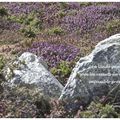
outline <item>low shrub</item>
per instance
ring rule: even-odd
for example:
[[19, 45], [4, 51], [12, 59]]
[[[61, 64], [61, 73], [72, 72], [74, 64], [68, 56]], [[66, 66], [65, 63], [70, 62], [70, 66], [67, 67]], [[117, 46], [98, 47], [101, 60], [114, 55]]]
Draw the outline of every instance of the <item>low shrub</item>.
[[52, 28], [48, 30], [47, 31], [48, 34], [51, 35], [63, 35], [64, 34], [64, 30], [60, 27], [56, 27]]
[[23, 33], [25, 33], [23, 34], [27, 37], [35, 37], [36, 33], [40, 30], [42, 29], [42, 21], [38, 19], [35, 13], [31, 13], [27, 15], [22, 15], [16, 16], [12, 15], [8, 17], [8, 20], [12, 20], [10, 21], [15, 22], [21, 24], [21, 30], [19, 30]]
[[58, 81], [59, 79], [61, 83], [64, 84], [67, 82], [66, 77], [68, 79], [69, 76], [72, 70], [72, 68], [71, 64], [74, 65], [72, 63], [64, 61], [61, 61], [59, 65], [56, 67], [51, 68], [51, 73], [57, 77], [58, 79]]
[[61, 10], [62, 11], [60, 11], [56, 14], [59, 18], [63, 18], [66, 14], [65, 12]]
[[27, 28], [25, 28], [21, 29], [21, 31], [24, 35], [25, 37], [34, 38], [36, 35], [33, 31], [31, 27]]
[[92, 102], [89, 106], [86, 111], [84, 111], [80, 112], [80, 116], [78, 117], [87, 118], [117, 118], [118, 116], [118, 114], [115, 110], [113, 106], [108, 104], [104, 105], [100, 103], [98, 103]]
[[3, 7], [1, 7], [0, 10], [0, 16], [3, 17], [8, 15], [8, 14], [7, 10]]
[[80, 6], [82, 6], [86, 7], [92, 5], [92, 2], [80, 2]]
[[1, 54], [0, 56], [0, 72], [1, 72], [5, 64], [5, 59]]
[[[5, 91], [3, 93], [0, 97], [1, 101], [0, 102], [0, 117], [13, 118], [34, 118], [41, 117], [39, 118], [46, 116], [43, 114], [49, 113], [50, 106], [48, 101], [50, 100], [44, 96], [43, 95], [41, 91], [36, 88], [36, 86], [32, 85], [23, 84], [21, 85], [15, 86], [12, 88], [6, 85], [4, 85]], [[2, 103], [4, 103], [4, 107], [3, 105]], [[2, 99], [1, 97], [2, 95]]]
[[107, 23], [106, 27], [107, 31], [111, 34], [112, 33], [113, 35], [113, 31], [116, 32], [114, 31], [119, 31], [120, 25], [120, 20], [118, 19], [114, 19], [116, 20], [111, 20], [111, 21]]
[[59, 5], [61, 9], [66, 9], [68, 6], [69, 5], [65, 2], [60, 2]]

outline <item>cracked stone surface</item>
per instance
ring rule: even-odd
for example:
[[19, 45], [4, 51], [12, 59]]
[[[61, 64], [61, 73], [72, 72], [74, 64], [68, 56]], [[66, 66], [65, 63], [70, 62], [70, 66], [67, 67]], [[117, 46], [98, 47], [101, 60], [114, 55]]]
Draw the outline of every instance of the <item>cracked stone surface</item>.
[[45, 95], [46, 95], [50, 97], [59, 97], [63, 88], [63, 87], [55, 77], [47, 70], [47, 66], [46, 64], [43, 60], [39, 58], [35, 55], [31, 53], [26, 52], [24, 53], [19, 57], [17, 61], [15, 61], [16, 63], [20, 62], [21, 63], [19, 67], [20, 68], [17, 68], [13, 70], [14, 76], [11, 80], [10, 79], [12, 85], [15, 85], [23, 83], [26, 84], [34, 85], [40, 89], [44, 94]]
[[116, 34], [98, 43], [93, 51], [89, 55], [82, 58], [78, 61], [70, 76], [70, 77], [66, 85], [63, 90], [61, 95], [59, 99], [65, 99], [70, 100], [78, 98], [86, 104], [97, 97], [101, 97], [110, 93], [114, 96], [113, 97], [120, 92], [120, 34]]

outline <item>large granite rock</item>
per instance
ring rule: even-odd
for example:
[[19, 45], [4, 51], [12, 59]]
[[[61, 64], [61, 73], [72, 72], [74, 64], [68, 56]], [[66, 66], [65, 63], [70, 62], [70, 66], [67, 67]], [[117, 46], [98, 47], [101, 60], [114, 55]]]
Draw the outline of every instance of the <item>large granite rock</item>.
[[80, 99], [82, 102], [86, 104], [90, 102], [91, 100], [99, 97], [99, 98], [105, 95], [111, 94], [114, 98], [120, 93], [120, 75], [119, 77], [120, 71], [120, 34], [116, 34], [116, 35], [110, 37], [104, 40], [97, 44], [97, 45], [90, 55], [80, 59], [77, 63], [71, 74], [71, 75], [65, 87], [64, 88], [60, 97], [60, 100], [64, 99], [71, 100], [77, 98], [75, 99]]
[[[51, 97], [59, 97], [63, 88], [63, 87], [55, 77], [47, 70], [47, 66], [45, 62], [41, 59], [39, 58], [35, 55], [31, 53], [27, 52], [24, 52], [13, 64], [13, 66], [17, 66], [12, 68], [13, 69], [12, 72], [12, 76], [9, 81], [10, 81], [10, 85], [14, 85], [12, 86], [23, 84], [29, 85], [33, 85], [37, 87], [45, 95]], [[10, 75], [11, 71], [11, 69], [8, 68], [6, 75], [6, 78]]]

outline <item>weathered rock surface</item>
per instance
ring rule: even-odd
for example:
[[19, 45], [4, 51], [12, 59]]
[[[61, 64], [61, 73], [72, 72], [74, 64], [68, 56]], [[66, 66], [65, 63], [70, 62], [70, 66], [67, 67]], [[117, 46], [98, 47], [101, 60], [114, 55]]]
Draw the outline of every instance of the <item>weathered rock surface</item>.
[[[17, 67], [13, 69], [13, 76], [10, 81], [11, 81], [10, 84], [13, 85], [26, 84], [30, 85], [34, 85], [40, 89], [44, 94], [45, 95], [49, 96], [50, 97], [59, 97], [63, 88], [63, 87], [55, 77], [47, 70], [47, 66], [43, 60], [39, 58], [35, 55], [31, 53], [27, 52], [24, 53], [19, 57], [17, 61], [16, 61], [13, 63], [17, 65]], [[10, 70], [7, 72], [10, 73]]]
[[89, 102], [93, 99], [97, 97], [101, 97], [108, 94], [108, 93], [112, 95], [115, 98], [120, 92], [120, 49], [120, 34], [116, 34], [98, 43], [94, 50], [91, 53], [91, 54], [85, 57], [80, 59], [77, 63], [71, 74], [71, 75], [66, 85], [61, 94], [60, 99], [65, 99], [69, 100], [77, 98], [81, 99], [82, 102], [87, 104]]

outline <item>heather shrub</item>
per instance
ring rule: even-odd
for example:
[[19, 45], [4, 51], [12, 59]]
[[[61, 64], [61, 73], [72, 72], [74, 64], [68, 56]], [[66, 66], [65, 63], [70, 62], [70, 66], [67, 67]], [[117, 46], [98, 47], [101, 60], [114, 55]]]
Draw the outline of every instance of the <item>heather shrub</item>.
[[41, 30], [42, 28], [42, 22], [36, 18], [34, 18], [33, 21], [30, 22], [30, 26], [35, 27], [37, 29]]
[[42, 23], [37, 17], [35, 13], [33, 11], [33, 13], [26, 15], [24, 20], [23, 23], [23, 24], [28, 25], [32, 27], [40, 30], [41, 28], [42, 30]]
[[24, 40], [21, 45], [24, 47], [31, 47], [31, 46], [33, 42], [33, 38], [28, 38]]
[[0, 57], [0, 72], [1, 72], [5, 64], [5, 60], [3, 56], [1, 54]]
[[23, 24], [26, 18], [26, 16], [22, 14], [18, 16], [10, 16], [14, 18], [12, 19], [19, 23], [22, 24]]
[[29, 28], [22, 28], [21, 31], [24, 35], [25, 37], [34, 38], [36, 35], [33, 31], [31, 27], [27, 27]]
[[61, 118], [75, 118], [73, 117], [78, 118], [118, 118], [120, 115], [120, 113], [116, 111], [115, 107], [114, 105], [106, 104], [102, 104], [101, 102], [97, 101], [95, 101], [91, 102], [89, 106], [88, 107], [83, 105], [82, 104], [80, 100], [79, 99], [77, 100], [71, 101], [73, 102], [67, 101], [61, 101], [53, 99], [50, 102], [51, 108], [50, 113], [46, 115], [46, 117]]
[[[43, 119], [44, 115], [44, 114], [49, 113], [50, 106], [48, 102], [50, 100], [44, 96], [43, 95], [41, 91], [37, 89], [34, 85], [30, 85], [22, 84], [12, 88], [10, 87], [6, 84], [4, 84], [4, 86], [5, 90], [4, 90], [3, 94], [1, 94], [0, 98], [1, 100], [0, 105], [3, 103], [8, 107], [5, 107], [3, 112], [3, 110], [2, 110], [0, 114], [2, 117], [13, 118], [27, 118], [42, 117]], [[3, 109], [3, 104], [2, 107], [0, 107], [0, 109]]]
[[32, 14], [25, 15], [21, 14], [23, 15], [15, 16], [13, 15], [9, 16], [9, 18], [8, 19], [14, 22], [21, 24], [21, 27], [20, 25], [21, 29], [21, 33], [22, 31], [26, 37], [35, 37], [35, 35], [38, 31], [42, 29], [42, 23], [37, 17], [35, 13], [30, 13]]
[[61, 9], [66, 9], [68, 6], [69, 5], [65, 2], [60, 2], [59, 5]]
[[[94, 5], [95, 4], [84, 7], [80, 8], [80, 6], [79, 9], [80, 9], [78, 13], [77, 11], [77, 14], [73, 15], [65, 16], [62, 20], [61, 26], [68, 32], [70, 33], [74, 33], [72, 32], [75, 31], [79, 29], [80, 31], [79, 37], [83, 37], [85, 34], [89, 34], [91, 37], [91, 31], [93, 31], [94, 32], [96, 27], [99, 25], [104, 26], [104, 24], [109, 23], [109, 21], [115, 19], [119, 19], [119, 9], [115, 6], [111, 4], [109, 5], [100, 5], [102, 6]], [[101, 39], [102, 37], [101, 41], [104, 37], [104, 33], [101, 33]]]
[[4, 89], [3, 85], [2, 85], [6, 80], [2, 72], [0, 74], [0, 97], [2, 93], [3, 93]]
[[71, 16], [76, 15], [78, 11], [74, 9], [73, 10], [69, 10], [67, 14], [68, 16], [71, 15]]
[[18, 53], [20, 51], [17, 49], [13, 49], [11, 52], [11, 54], [15, 54], [14, 55]]
[[111, 105], [106, 104], [105, 107], [104, 107], [101, 109], [99, 115], [100, 113], [101, 118], [114, 118], [118, 117], [118, 115], [113, 106]]
[[51, 107], [50, 114], [46, 114], [48, 115], [45, 117], [60, 118], [72, 118], [76, 117], [76, 115], [79, 110], [83, 110], [83, 106], [81, 105], [80, 100], [75, 100], [71, 102], [68, 100], [64, 100], [60, 101], [55, 99], [52, 99], [50, 102]]
[[26, 17], [24, 21], [25, 26], [26, 25], [30, 25], [30, 22], [34, 20], [34, 16], [35, 17], [33, 13], [31, 14], [26, 15]]
[[60, 18], [62, 18], [67, 14], [63, 11], [59, 11], [57, 14], [57, 16]]
[[52, 74], [56, 76], [58, 79], [58, 81], [59, 79], [61, 83], [64, 84], [67, 82], [66, 78], [68, 78], [72, 70], [73, 65], [72, 67], [73, 63], [71, 66], [71, 63], [66, 61], [61, 61], [59, 65], [56, 67], [51, 68], [51, 70], [50, 70]]
[[[5, 80], [2, 74], [0, 72], [0, 100], [1, 98], [2, 93], [3, 95], [4, 89], [4, 88], [2, 84], [6, 81]], [[1, 105], [0, 108], [1, 110]], [[0, 115], [1, 117], [1, 113]]]
[[69, 63], [65, 61], [64, 61], [60, 62], [60, 63], [57, 68], [59, 68], [56, 70], [65, 76], [70, 74], [71, 70], [69, 66]]
[[10, 14], [17, 15], [18, 16], [20, 14], [28, 14], [33, 12], [34, 10], [36, 12], [41, 9], [40, 5], [41, 5], [40, 1], [39, 3], [37, 2], [25, 3], [27, 2], [22, 3], [18, 2], [20, 3], [16, 2], [9, 2], [11, 3], [7, 3], [6, 2], [5, 7], [9, 10]]
[[8, 18], [8, 20], [10, 20], [14, 22], [16, 22], [22, 24], [23, 23], [25, 19], [25, 15], [13, 16], [15, 15], [9, 15]]
[[48, 64], [51, 67], [49, 68], [56, 67], [60, 62], [61, 60], [70, 62], [75, 60], [75, 59], [79, 53], [80, 50], [76, 47], [70, 45], [64, 44], [53, 43], [47, 42], [34, 42], [31, 46], [31, 47], [26, 50], [26, 51], [36, 54], [38, 56], [39, 56], [43, 57], [43, 61], [44, 59]]
[[40, 118], [46, 117], [46, 114], [50, 114], [51, 105], [50, 104], [49, 99], [48, 99], [44, 97], [40, 97], [42, 98], [38, 101], [34, 101], [36, 102], [34, 103], [36, 106], [38, 110], [37, 114], [35, 115]]
[[5, 103], [6, 102], [1, 102], [0, 100], [0, 118], [4, 117], [5, 113], [5, 108], [7, 107]]
[[69, 117], [67, 116], [72, 114], [69, 114], [69, 112], [65, 110], [65, 106], [63, 106], [67, 103], [63, 101], [62, 102], [55, 99], [52, 99], [50, 102], [51, 108], [50, 113], [45, 116], [48, 118], [64, 118]]
[[82, 2], [78, 3], [81, 4], [79, 5], [83, 7], [84, 5], [84, 7], [92, 5], [92, 2]]
[[64, 30], [60, 27], [56, 27], [52, 28], [48, 30], [47, 31], [48, 34], [51, 35], [63, 35], [64, 34]]
[[33, 15], [32, 13], [27, 15], [23, 14], [18, 15], [20, 16], [10, 15], [8, 18], [8, 19], [19, 23], [22, 24], [26, 25], [30, 25], [30, 22], [33, 21], [35, 16], [34, 17], [34, 13]]
[[3, 7], [1, 7], [0, 10], [0, 16], [4, 17], [4, 16], [8, 15], [8, 14], [7, 10]]
[[50, 70], [53, 75], [56, 75], [57, 74], [59, 70], [57, 68], [53, 67], [54, 68], [50, 68], [52, 69]]
[[87, 118], [114, 118], [118, 117], [118, 114], [115, 110], [113, 106], [108, 104], [104, 105], [100, 103], [98, 103], [92, 102], [89, 106], [86, 111], [82, 111], [80, 112], [80, 116], [78, 117]]
[[120, 20], [118, 19], [114, 19], [116, 20], [112, 20], [107, 23], [106, 28], [109, 33], [113, 33], [113, 31], [116, 32], [114, 31], [119, 31], [120, 25]]

